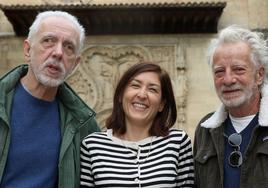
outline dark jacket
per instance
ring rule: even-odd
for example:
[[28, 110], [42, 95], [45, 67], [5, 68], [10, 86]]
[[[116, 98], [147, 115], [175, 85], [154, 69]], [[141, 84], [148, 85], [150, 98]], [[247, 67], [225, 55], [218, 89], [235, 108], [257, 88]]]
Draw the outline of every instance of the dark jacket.
[[[65, 82], [59, 86], [57, 96], [59, 100], [61, 131], [62, 138], [59, 158], [58, 171], [59, 175], [58, 182], [58, 188], [78, 188], [80, 183], [80, 145], [83, 138], [89, 134], [100, 130], [95, 120], [95, 112], [88, 107], [75, 93]], [[28, 65], [20, 65], [11, 71], [0, 79], [0, 150], [0, 180], [1, 180], [6, 162], [10, 141], [10, 117], [11, 107], [15, 86], [22, 76], [26, 74], [28, 69]]]
[[[194, 148], [193, 150], [194, 154], [196, 186], [198, 188], [223, 188], [224, 170], [224, 138], [223, 134], [225, 125], [224, 120], [228, 117], [223, 105], [214, 113], [209, 114], [200, 121], [195, 133]], [[268, 111], [266, 110], [268, 103], [267, 97], [263, 97], [259, 115], [259, 122], [253, 131], [249, 145], [243, 157], [243, 162], [241, 168], [240, 188], [268, 188]]]

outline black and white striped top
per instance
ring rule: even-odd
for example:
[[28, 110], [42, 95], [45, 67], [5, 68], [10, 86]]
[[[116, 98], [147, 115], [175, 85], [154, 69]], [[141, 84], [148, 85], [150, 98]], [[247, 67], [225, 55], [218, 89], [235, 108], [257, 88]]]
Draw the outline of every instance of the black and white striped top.
[[188, 136], [184, 131], [172, 129], [167, 137], [150, 137], [137, 142], [131, 142], [119, 139], [113, 136], [112, 130], [110, 129], [102, 133], [94, 133], [88, 136], [83, 140], [81, 148], [81, 187], [114, 187], [118, 188], [143, 187], [149, 188], [190, 187], [194, 187], [194, 172], [192, 150], [190, 138]]

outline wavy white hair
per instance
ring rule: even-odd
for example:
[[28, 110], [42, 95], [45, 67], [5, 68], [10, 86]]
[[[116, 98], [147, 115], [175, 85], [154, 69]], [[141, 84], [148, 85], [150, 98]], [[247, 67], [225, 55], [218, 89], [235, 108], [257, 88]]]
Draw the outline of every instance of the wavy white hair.
[[[216, 49], [222, 44], [227, 43], [244, 42], [248, 44], [251, 49], [251, 59], [257, 69], [260, 65], [263, 65], [266, 71], [267, 70], [268, 62], [268, 51], [267, 40], [264, 39], [264, 37], [263, 33], [259, 32], [250, 31], [249, 29], [243, 28], [237, 25], [231, 25], [220, 31], [218, 35], [218, 38], [214, 39], [212, 39], [209, 47], [208, 54], [208, 61], [211, 66], [212, 66], [213, 61], [213, 57]], [[266, 76], [265, 78], [266, 82], [268, 81]]]
[[71, 23], [72, 23], [79, 33], [79, 42], [77, 52], [77, 54], [80, 54], [82, 50], [84, 44], [85, 34], [85, 30], [83, 26], [81, 25], [76, 17], [66, 12], [62, 11], [46, 11], [39, 13], [36, 17], [34, 21], [29, 29], [28, 37], [27, 39], [29, 40], [30, 44], [32, 43], [36, 35], [36, 34], [40, 28], [42, 22], [45, 18], [52, 17], [60, 17], [64, 18]]

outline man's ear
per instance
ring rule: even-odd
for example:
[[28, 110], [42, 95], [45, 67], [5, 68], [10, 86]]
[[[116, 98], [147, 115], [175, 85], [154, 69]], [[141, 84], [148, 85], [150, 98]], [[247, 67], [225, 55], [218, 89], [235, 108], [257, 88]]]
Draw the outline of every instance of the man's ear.
[[261, 66], [257, 71], [256, 77], [256, 81], [258, 85], [261, 85], [264, 81], [265, 74], [265, 70], [263, 66]]
[[68, 76], [70, 76], [77, 67], [77, 66], [80, 62], [81, 61], [81, 57], [79, 56], [77, 57], [76, 57], [75, 61], [73, 63], [71, 68], [68, 73]]
[[81, 56], [78, 56], [75, 61], [71, 71], [72, 73], [80, 62], [81, 60]]
[[26, 38], [26, 40], [24, 40], [23, 47], [24, 51], [24, 55], [26, 62], [30, 62], [30, 53], [31, 47], [29, 42]]
[[81, 60], [81, 56], [78, 56], [76, 59], [75, 63], [75, 67], [79, 64]]

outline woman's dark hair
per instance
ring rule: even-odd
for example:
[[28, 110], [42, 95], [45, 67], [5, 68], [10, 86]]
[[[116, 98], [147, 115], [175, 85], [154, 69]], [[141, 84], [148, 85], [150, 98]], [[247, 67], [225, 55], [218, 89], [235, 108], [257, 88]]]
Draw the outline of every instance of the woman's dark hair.
[[122, 100], [124, 92], [126, 88], [129, 83], [133, 78], [141, 73], [148, 72], [153, 72], [158, 74], [160, 81], [161, 85], [162, 99], [161, 99], [164, 103], [164, 107], [162, 111], [157, 114], [149, 131], [150, 136], [164, 136], [168, 135], [169, 129], [173, 126], [176, 121], [177, 115], [176, 104], [171, 81], [168, 73], [164, 70], [158, 65], [154, 63], [148, 62], [140, 63], [134, 65], [127, 70], [122, 76], [117, 85], [114, 96], [113, 101], [113, 106], [112, 113], [106, 121], [106, 126], [108, 129], [112, 129], [115, 134], [121, 135], [125, 133], [126, 131], [125, 119], [125, 115], [122, 104]]

